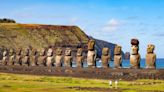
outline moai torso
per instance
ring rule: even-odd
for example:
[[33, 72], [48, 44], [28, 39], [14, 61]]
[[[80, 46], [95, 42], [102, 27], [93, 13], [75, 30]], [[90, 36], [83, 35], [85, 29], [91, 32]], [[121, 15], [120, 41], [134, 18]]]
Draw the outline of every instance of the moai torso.
[[2, 61], [3, 65], [7, 65], [9, 60], [9, 57], [6, 49], [5, 51], [4, 49]]
[[39, 54], [38, 60], [37, 61], [37, 65], [41, 66], [45, 66], [46, 64], [46, 56], [47, 58], [46, 54], [46, 50], [43, 48], [42, 48]]
[[72, 57], [71, 52], [72, 52], [70, 48], [66, 48], [65, 52], [64, 61], [64, 66], [67, 67], [72, 67]]
[[88, 67], [90, 67], [95, 68], [96, 66], [96, 55], [97, 55], [96, 51], [94, 47], [95, 45], [95, 41], [94, 40], [90, 40], [88, 43], [88, 47], [87, 60]]
[[19, 48], [16, 52], [16, 59], [14, 65], [22, 65], [22, 49]]
[[122, 66], [122, 53], [121, 46], [116, 45], [114, 51], [114, 67], [117, 68], [121, 68]]
[[55, 61], [55, 66], [58, 67], [62, 67], [62, 48], [57, 48], [56, 52]]
[[103, 48], [102, 51], [101, 62], [102, 60], [102, 67], [104, 68], [108, 68], [109, 67], [109, 63], [108, 63], [110, 60], [109, 48]]
[[139, 43], [140, 42], [136, 39], [132, 39], [131, 42], [132, 45], [131, 48], [132, 49], [130, 57], [130, 62], [131, 68], [140, 68], [140, 54], [138, 53], [139, 49], [139, 45], [138, 47]]
[[156, 67], [156, 53], [155, 55], [154, 50], [155, 46], [153, 44], [149, 44], [147, 48], [146, 61], [146, 68], [151, 68], [155, 69]]
[[52, 67], [53, 62], [54, 63], [53, 50], [52, 48], [49, 48], [47, 52], [46, 63], [47, 68], [48, 67]]
[[10, 49], [9, 52], [9, 65], [14, 65], [16, 58], [14, 49]]
[[31, 54], [30, 57], [30, 65], [32, 66], [36, 66], [37, 64], [37, 59], [38, 61], [37, 56], [37, 50], [35, 49], [33, 49]]
[[83, 67], [83, 62], [84, 58], [82, 54], [82, 48], [78, 48], [77, 50], [76, 59], [76, 66], [79, 67]]
[[29, 66], [30, 64], [30, 58], [29, 53], [30, 55], [30, 50], [29, 49], [25, 49], [24, 53], [24, 57], [22, 59], [22, 65], [25, 66]]

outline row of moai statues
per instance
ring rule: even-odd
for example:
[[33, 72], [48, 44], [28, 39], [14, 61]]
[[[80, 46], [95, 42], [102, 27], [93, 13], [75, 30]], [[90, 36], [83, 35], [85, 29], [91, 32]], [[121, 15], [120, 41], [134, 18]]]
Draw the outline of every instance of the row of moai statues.
[[[14, 49], [10, 49], [8, 52], [6, 51], [3, 52], [3, 56], [2, 63], [5, 65], [14, 65], [33, 66], [44, 66], [53, 67], [51, 66], [59, 67], [63, 67], [61, 66], [68, 67], [72, 67], [73, 59], [72, 52], [71, 48], [66, 48], [64, 57], [62, 54], [63, 50], [60, 47], [55, 50], [56, 52], [54, 57], [54, 50], [51, 48], [50, 47], [47, 51], [44, 48], [40, 50], [39, 54], [38, 56], [38, 51], [35, 49], [29, 50], [31, 49], [26, 49], [23, 51], [22, 49], [18, 49], [16, 52]], [[140, 68], [140, 57], [141, 59], [139, 52], [139, 41], [136, 39], [132, 39], [131, 42], [131, 49], [130, 62], [131, 68]], [[96, 66], [96, 62], [97, 52], [95, 49], [95, 41], [93, 40], [89, 40], [88, 44], [87, 63], [88, 67], [91, 68], [95, 68]], [[146, 68], [156, 68], [156, 53], [155, 55], [154, 50], [155, 46], [153, 44], [149, 44], [147, 48], [146, 61]], [[114, 68], [122, 68], [122, 47], [118, 45], [116, 45], [114, 51]], [[111, 61], [110, 50], [110, 49], [106, 47], [105, 46], [102, 50], [102, 57], [101, 55], [102, 66], [103, 68], [107, 68], [110, 67], [109, 64], [110, 59]], [[83, 67], [84, 61], [83, 50], [82, 48], [78, 48], [77, 50], [76, 57], [76, 66], [79, 67]]]

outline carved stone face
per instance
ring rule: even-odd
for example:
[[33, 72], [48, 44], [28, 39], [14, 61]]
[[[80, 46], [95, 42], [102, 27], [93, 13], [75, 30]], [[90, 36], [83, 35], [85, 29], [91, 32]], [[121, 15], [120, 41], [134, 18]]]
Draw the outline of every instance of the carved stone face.
[[37, 50], [35, 49], [32, 50], [32, 55], [36, 55], [37, 54]]
[[122, 47], [118, 45], [116, 45], [114, 51], [115, 56], [116, 55], [120, 55], [122, 53], [122, 49], [121, 51]]
[[77, 56], [82, 56], [82, 48], [78, 48], [77, 51]]
[[42, 49], [41, 49], [39, 54], [41, 55], [39, 56], [44, 56], [46, 51], [43, 47]]
[[9, 54], [10, 56], [14, 55], [14, 49], [10, 49], [9, 52]]
[[109, 48], [106, 47], [102, 49], [102, 55], [108, 55], [109, 53]]
[[94, 50], [95, 42], [94, 40], [89, 40], [88, 45], [88, 50]]
[[22, 49], [20, 48], [18, 48], [16, 52], [17, 55], [21, 55], [22, 53]]
[[47, 52], [47, 56], [53, 56], [53, 51], [50, 47]]
[[62, 48], [57, 48], [56, 51], [56, 55], [62, 55]]
[[152, 44], [149, 44], [147, 47], [147, 53], [153, 53], [155, 48], [156, 47]]
[[65, 53], [66, 56], [71, 56], [71, 49], [70, 48], [66, 48]]
[[139, 50], [138, 46], [134, 45], [132, 45], [131, 48], [131, 54], [133, 55], [137, 55]]
[[26, 56], [29, 56], [30, 50], [29, 49], [25, 49], [24, 52], [25, 57]]
[[3, 56], [7, 56], [7, 51], [6, 49], [3, 53]]

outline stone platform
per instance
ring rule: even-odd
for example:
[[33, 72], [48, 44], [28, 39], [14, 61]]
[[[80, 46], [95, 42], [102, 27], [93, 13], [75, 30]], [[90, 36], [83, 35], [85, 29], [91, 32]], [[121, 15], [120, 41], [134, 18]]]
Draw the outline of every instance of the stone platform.
[[87, 78], [96, 79], [115, 79], [128, 80], [145, 79], [160, 79], [164, 80], [164, 69], [157, 69], [159, 70], [151, 69], [124, 69], [126, 68], [121, 69], [117, 69], [105, 68], [107, 69], [101, 68], [63, 68], [65, 67], [60, 68], [52, 67], [50, 68], [42, 66], [35, 66], [37, 67], [29, 66], [6, 66], [0, 65], [0, 72], [5, 73], [23, 74], [38, 75], [58, 76], [69, 77]]

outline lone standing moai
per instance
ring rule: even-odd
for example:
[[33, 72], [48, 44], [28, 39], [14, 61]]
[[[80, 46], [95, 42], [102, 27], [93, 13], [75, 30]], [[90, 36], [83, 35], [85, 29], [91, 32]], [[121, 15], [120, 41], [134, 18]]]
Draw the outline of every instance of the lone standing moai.
[[24, 51], [24, 55], [22, 59], [22, 65], [25, 66], [29, 66], [30, 64], [30, 57], [29, 53], [30, 55], [30, 50], [29, 49], [25, 49]]
[[62, 67], [62, 47], [61, 49], [60, 47], [56, 49], [55, 64], [55, 66], [58, 67]]
[[151, 44], [149, 44], [147, 48], [146, 61], [146, 68], [151, 68], [155, 69], [156, 67], [156, 54], [154, 53], [155, 45]]
[[43, 47], [40, 51], [38, 58], [37, 64], [40, 66], [45, 66], [46, 60], [46, 56], [47, 58], [46, 53], [46, 49], [44, 48]]
[[110, 60], [109, 48], [105, 47], [102, 49], [102, 57], [101, 55], [102, 67], [104, 68], [108, 68], [109, 67], [109, 63], [108, 63]]
[[140, 60], [139, 47], [139, 43], [138, 39], [132, 39], [131, 42], [131, 46], [132, 44], [131, 49], [130, 62], [131, 68], [140, 68]]
[[92, 68], [90, 67], [95, 68], [96, 66], [96, 56], [97, 54], [95, 48], [95, 41], [93, 40], [89, 40], [88, 44], [88, 48], [87, 59], [87, 63], [89, 68]]
[[52, 67], [53, 62], [54, 63], [53, 50], [52, 48], [49, 48], [47, 52], [46, 65], [48, 67]]
[[11, 48], [9, 51], [9, 65], [14, 65], [16, 57], [15, 54], [15, 50]]
[[118, 45], [116, 45], [114, 51], [114, 67], [117, 68], [121, 68], [122, 66], [122, 47]]
[[80, 67], [78, 68], [83, 67], [83, 62], [84, 58], [82, 54], [83, 54], [83, 52], [82, 48], [78, 48], [77, 50], [76, 57], [76, 63], [77, 67]]
[[73, 58], [72, 57], [72, 52], [70, 48], [66, 48], [65, 52], [64, 61], [64, 66], [68, 68], [71, 67], [72, 67], [72, 62]]

